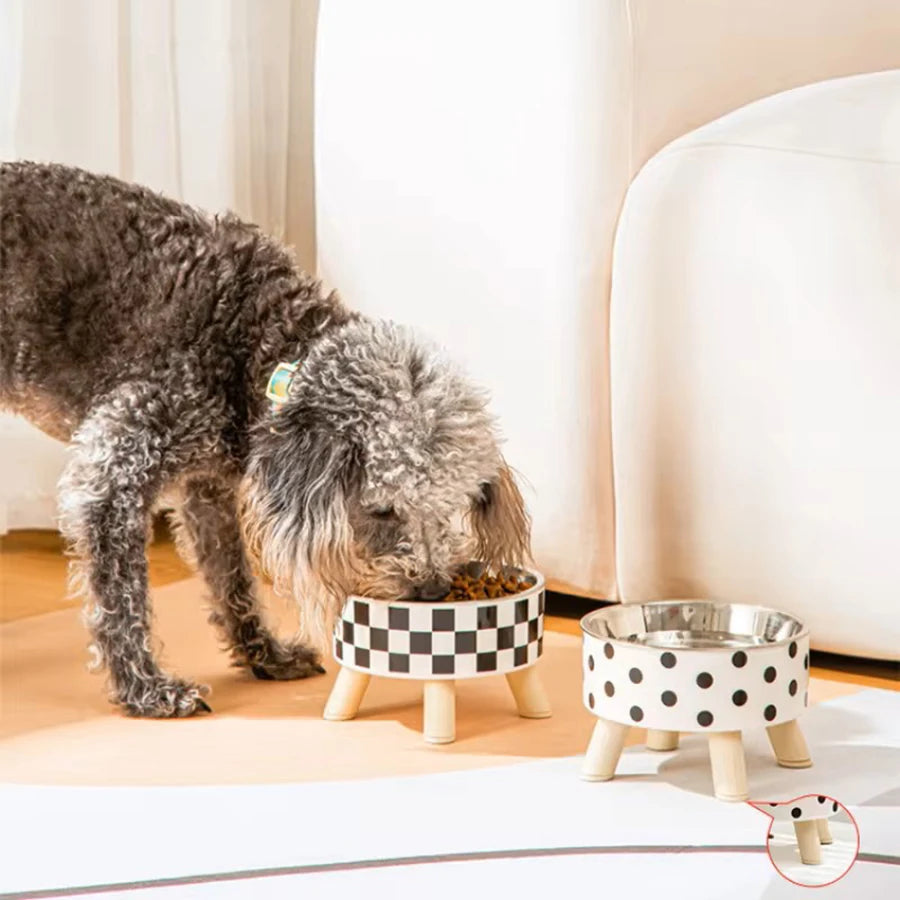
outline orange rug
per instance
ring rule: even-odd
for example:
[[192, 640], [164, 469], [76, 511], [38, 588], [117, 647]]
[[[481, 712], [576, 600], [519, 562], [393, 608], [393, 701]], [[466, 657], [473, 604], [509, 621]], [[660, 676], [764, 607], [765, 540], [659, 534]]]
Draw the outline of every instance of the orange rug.
[[[416, 682], [374, 678], [356, 721], [329, 723], [320, 718], [337, 665], [327, 660], [328, 675], [299, 682], [262, 682], [230, 666], [206, 620], [202, 585], [192, 578], [154, 591], [156, 631], [164, 643], [163, 660], [171, 671], [210, 685], [214, 715], [185, 720], [141, 720], [124, 717], [106, 702], [103, 677], [87, 672], [87, 638], [77, 610], [68, 609], [0, 625], [0, 781], [37, 784], [150, 785], [238, 784], [332, 780], [426, 773], [486, 767], [539, 758], [574, 756], [584, 752], [593, 724], [580, 699], [581, 661], [579, 637], [547, 632], [540, 669], [555, 714], [548, 720], [519, 719], [504, 678], [492, 677], [457, 682], [457, 741], [440, 747], [424, 745], [421, 735], [421, 687]], [[811, 702], [858, 691], [856, 686], [813, 680]], [[629, 743], [641, 742], [643, 733], [633, 728]], [[281, 622], [290, 618], [283, 606], [274, 615]]]

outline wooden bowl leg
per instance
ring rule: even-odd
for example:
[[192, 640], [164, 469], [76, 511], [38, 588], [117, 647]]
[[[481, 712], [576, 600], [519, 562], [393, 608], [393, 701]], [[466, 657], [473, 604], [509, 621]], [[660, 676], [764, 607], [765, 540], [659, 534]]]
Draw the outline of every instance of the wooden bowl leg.
[[444, 744], [453, 742], [455, 738], [455, 682], [451, 680], [441, 680], [437, 681], [425, 681], [423, 689], [423, 702], [424, 706], [423, 717], [423, 732], [425, 741], [434, 744]]
[[822, 845], [827, 845], [833, 843], [833, 838], [831, 834], [828, 820], [825, 818], [815, 819], [817, 826], [819, 840]]
[[716, 797], [730, 802], [743, 801], [749, 799], [745, 760], [740, 731], [709, 733], [708, 740], [713, 782]]
[[646, 747], [651, 750], [658, 751], [671, 751], [677, 749], [679, 745], [679, 732], [655, 730], [656, 729], [647, 729]]
[[794, 827], [801, 859], [804, 864], [811, 865], [821, 864], [821, 847], [817, 825], [817, 821], [811, 819], [794, 823]]
[[586, 752], [581, 772], [582, 779], [589, 781], [606, 781], [613, 778], [622, 750], [630, 726], [598, 718], [594, 728], [590, 742]]
[[339, 670], [336, 680], [326, 704], [323, 716], [326, 720], [335, 721], [349, 720], [355, 717], [370, 681], [371, 675], [351, 669], [342, 666]]
[[535, 664], [526, 668], [512, 671], [506, 674], [506, 678], [514, 699], [520, 716], [527, 718], [546, 718], [551, 716], [551, 708]]
[[809, 751], [804, 737], [795, 719], [781, 724], [767, 727], [767, 732], [779, 766], [790, 768], [806, 768], [812, 766]]

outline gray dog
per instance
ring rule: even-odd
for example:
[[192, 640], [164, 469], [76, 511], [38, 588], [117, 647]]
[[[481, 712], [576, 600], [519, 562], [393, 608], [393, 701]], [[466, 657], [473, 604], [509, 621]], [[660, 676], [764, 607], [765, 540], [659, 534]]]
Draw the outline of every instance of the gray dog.
[[[317, 655], [330, 621], [348, 593], [426, 599], [442, 596], [456, 567], [468, 559], [518, 566], [528, 557], [529, 523], [518, 488], [502, 457], [484, 395], [397, 326], [360, 317], [296, 268], [286, 249], [231, 215], [214, 218], [140, 187], [63, 166], [11, 162], [0, 166], [0, 408], [12, 409], [72, 447], [60, 488], [61, 529], [71, 542], [97, 663], [110, 671], [113, 700], [131, 715], [165, 717], [208, 711], [204, 687], [166, 674], [152, 655], [146, 553], [150, 517], [164, 492], [178, 497], [177, 541], [202, 571], [212, 596], [213, 618], [235, 661], [263, 679], [293, 679], [323, 671]], [[251, 555], [280, 588], [298, 597], [305, 637], [292, 643], [280, 642], [266, 626], [254, 589]], [[293, 365], [281, 370], [282, 402], [276, 405], [266, 395], [270, 377], [282, 361]]]

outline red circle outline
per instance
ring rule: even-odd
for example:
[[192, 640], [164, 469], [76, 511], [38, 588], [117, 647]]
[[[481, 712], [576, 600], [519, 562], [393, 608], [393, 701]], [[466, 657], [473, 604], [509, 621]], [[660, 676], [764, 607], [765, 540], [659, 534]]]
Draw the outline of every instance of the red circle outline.
[[772, 857], [770, 846], [771, 825], [775, 818], [759, 807], [765, 804], [770, 805], [773, 801], [747, 801], [757, 812], [762, 812], [770, 818], [767, 828], [766, 851], [773, 869], [783, 878], [790, 883], [800, 887], [809, 888], [824, 888], [836, 883], [846, 876], [856, 863], [860, 849], [860, 830], [856, 819], [845, 805], [835, 798], [826, 794], [808, 793], [783, 801], [774, 801], [778, 805], [784, 805], [808, 797], [818, 797], [823, 796], [835, 803], [848, 815], [854, 827], [856, 838], [856, 848], [852, 860], [845, 870], [836, 878], [831, 881], [820, 884], [806, 884], [795, 881], [782, 872]]

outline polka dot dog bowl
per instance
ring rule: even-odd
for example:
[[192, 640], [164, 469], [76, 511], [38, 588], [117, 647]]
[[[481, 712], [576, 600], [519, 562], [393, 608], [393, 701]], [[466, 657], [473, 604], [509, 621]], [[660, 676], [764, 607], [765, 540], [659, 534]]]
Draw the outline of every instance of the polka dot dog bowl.
[[809, 635], [798, 620], [779, 612], [758, 607], [701, 601], [677, 602], [662, 601], [640, 605], [614, 606], [590, 614], [583, 619], [584, 703], [594, 714], [616, 722], [669, 731], [735, 731], [793, 720], [803, 711], [807, 696]]
[[542, 655], [545, 593], [543, 576], [521, 570], [506, 570], [531, 584], [524, 592], [495, 599], [445, 602], [391, 601], [355, 596], [348, 598], [334, 628], [333, 654], [342, 667], [324, 713], [326, 719], [339, 720], [355, 717], [371, 675], [424, 681], [425, 738], [429, 743], [447, 743], [455, 738], [455, 709], [454, 680], [505, 674], [521, 716], [539, 719], [550, 715], [549, 706], [533, 667]]
[[838, 814], [843, 807], [831, 797], [819, 795], [805, 795], [791, 800], [777, 803], [751, 803], [755, 808], [771, 817], [775, 821], [792, 823], [797, 842], [797, 846], [802, 863], [809, 865], [819, 865], [822, 861], [822, 846], [832, 844], [833, 840], [828, 819]]
[[787, 802], [779, 803], [753, 803], [752, 805], [777, 821], [799, 822], [829, 818], [837, 814], [841, 808], [839, 803], [828, 797], [808, 795]]
[[791, 767], [809, 766], [808, 752], [794, 720], [806, 709], [809, 674], [809, 633], [802, 623], [788, 614], [761, 607], [696, 600], [621, 605], [594, 611], [583, 618], [583, 703], [599, 719], [586, 760], [584, 778], [603, 781], [612, 776], [628, 726], [648, 728], [648, 747], [667, 751], [677, 747], [679, 732], [702, 732], [710, 735], [710, 750], [716, 794], [724, 799], [746, 799], [746, 777], [740, 733], [749, 728], [766, 727], [780, 764]]

